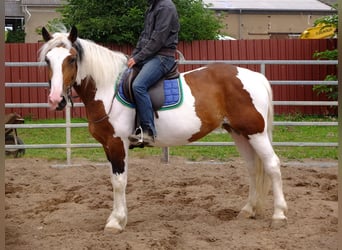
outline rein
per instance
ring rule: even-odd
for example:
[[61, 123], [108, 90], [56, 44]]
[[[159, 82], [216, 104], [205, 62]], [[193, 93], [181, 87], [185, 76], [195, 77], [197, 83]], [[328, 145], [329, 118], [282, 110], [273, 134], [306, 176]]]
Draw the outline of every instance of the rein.
[[117, 94], [117, 92], [115, 92], [113, 96], [109, 111], [108, 112], [108, 114], [107, 114], [106, 114], [101, 118], [97, 120], [93, 121], [88, 121], [94, 123], [96, 123], [94, 124], [99, 123], [105, 120], [105, 119], [109, 118], [109, 115], [107, 115], [111, 113], [113, 105], [114, 100]]

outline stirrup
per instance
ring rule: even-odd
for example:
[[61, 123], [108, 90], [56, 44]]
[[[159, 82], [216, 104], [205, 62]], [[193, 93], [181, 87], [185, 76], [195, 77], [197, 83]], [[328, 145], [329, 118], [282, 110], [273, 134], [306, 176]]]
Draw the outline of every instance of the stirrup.
[[130, 149], [134, 147], [143, 147], [145, 146], [152, 147], [154, 142], [154, 137], [149, 135], [148, 132], [144, 132], [142, 128], [143, 127], [138, 127], [133, 134], [128, 137], [128, 138], [130, 142]]
[[144, 134], [143, 130], [141, 126], [140, 126], [135, 129], [135, 130], [128, 138], [130, 142], [131, 145], [136, 146], [144, 146]]
[[143, 141], [144, 137], [143, 130], [141, 126], [139, 126], [139, 127], [135, 129], [134, 134], [138, 136], [140, 133], [140, 140], [139, 138], [137, 142], [138, 144], [143, 143], [144, 139]]

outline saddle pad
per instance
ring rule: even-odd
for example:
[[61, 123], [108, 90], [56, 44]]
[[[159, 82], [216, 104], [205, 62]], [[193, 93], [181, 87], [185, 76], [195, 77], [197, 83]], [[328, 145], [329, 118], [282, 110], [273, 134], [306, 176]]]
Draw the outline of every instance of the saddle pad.
[[[176, 79], [172, 79], [164, 80], [164, 90], [165, 100], [163, 106], [158, 110], [165, 110], [175, 108], [179, 106], [182, 102], [183, 98], [181, 82], [180, 78]], [[135, 108], [135, 104], [129, 101], [126, 97], [123, 90], [123, 86], [122, 81], [119, 85], [119, 89], [118, 91], [117, 98], [120, 102], [126, 106], [133, 108]]]

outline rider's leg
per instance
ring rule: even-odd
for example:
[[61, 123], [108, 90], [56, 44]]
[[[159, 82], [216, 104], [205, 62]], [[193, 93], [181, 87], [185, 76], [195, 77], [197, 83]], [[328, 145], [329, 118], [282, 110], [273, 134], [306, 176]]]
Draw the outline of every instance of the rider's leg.
[[152, 86], [164, 75], [171, 69], [175, 62], [174, 57], [156, 56], [146, 61], [145, 61], [139, 73], [135, 79], [133, 83], [133, 91], [134, 95], [139, 119], [144, 132], [148, 132], [152, 137], [156, 136], [156, 132], [154, 124], [154, 115], [151, 100], [149, 95], [147, 91]]

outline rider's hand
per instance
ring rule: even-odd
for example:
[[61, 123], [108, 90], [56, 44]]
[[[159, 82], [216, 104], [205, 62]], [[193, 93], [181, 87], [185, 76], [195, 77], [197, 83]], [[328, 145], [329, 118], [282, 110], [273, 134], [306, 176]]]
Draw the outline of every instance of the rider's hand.
[[134, 59], [135, 58], [130, 58], [127, 63], [128, 67], [131, 68], [136, 64], [136, 63]]

